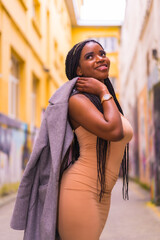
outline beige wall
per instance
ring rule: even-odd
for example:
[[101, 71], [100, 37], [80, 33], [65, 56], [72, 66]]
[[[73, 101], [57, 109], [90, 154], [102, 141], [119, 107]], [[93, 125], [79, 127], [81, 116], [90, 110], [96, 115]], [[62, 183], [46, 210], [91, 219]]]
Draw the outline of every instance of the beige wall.
[[[152, 49], [157, 49], [159, 57], [160, 55], [160, 37], [158, 25], [160, 18], [159, 10], [160, 8], [160, 0], [152, 0], [142, 1], [136, 0], [134, 1], [127, 1], [126, 16], [122, 30], [120, 50], [120, 82], [121, 86], [120, 97], [125, 114], [129, 119], [133, 126], [134, 130], [134, 136], [130, 145], [131, 153], [130, 162], [131, 166], [130, 170], [131, 176], [136, 176], [136, 166], [138, 162], [139, 174], [139, 179], [144, 183], [150, 185], [151, 181], [154, 177], [152, 170], [150, 167], [155, 160], [154, 156], [154, 145], [152, 148], [152, 152], [150, 143], [154, 141], [154, 128], [153, 101], [150, 103], [150, 96], [153, 95], [153, 88], [160, 80], [160, 78], [157, 73], [160, 69], [160, 64], [159, 60], [155, 60], [152, 54]], [[136, 152], [138, 152], [137, 159], [136, 158]]]
[[[135, 96], [140, 93], [146, 83], [147, 73], [146, 67], [147, 67], [146, 60], [147, 62], [147, 52], [150, 63], [150, 71], [153, 69], [156, 63], [152, 57], [152, 49], [156, 48], [159, 49], [159, 42], [157, 21], [158, 21], [157, 17], [158, 9], [160, 9], [156, 7], [159, 1], [155, 0], [139, 1], [137, 0], [133, 2], [129, 0], [127, 4], [125, 23], [122, 28], [121, 42], [120, 53], [120, 68], [121, 96], [125, 99], [129, 100], [130, 104], [133, 105], [135, 101]], [[127, 111], [129, 112], [128, 101], [124, 101], [123, 104]], [[150, 7], [148, 10], [148, 5]]]

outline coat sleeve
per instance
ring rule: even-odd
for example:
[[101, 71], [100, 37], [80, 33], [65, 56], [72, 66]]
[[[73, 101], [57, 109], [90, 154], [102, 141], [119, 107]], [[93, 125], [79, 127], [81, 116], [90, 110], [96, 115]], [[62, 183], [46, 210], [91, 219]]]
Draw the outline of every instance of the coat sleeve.
[[37, 163], [44, 148], [47, 145], [48, 141], [48, 136], [46, 123], [46, 119], [44, 118], [41, 125], [38, 136], [35, 143], [34, 147], [29, 160], [25, 169], [19, 188], [15, 205], [11, 221], [11, 228], [19, 230], [24, 230], [26, 227], [27, 220], [28, 210], [30, 203], [30, 201], [34, 180], [38, 178]]

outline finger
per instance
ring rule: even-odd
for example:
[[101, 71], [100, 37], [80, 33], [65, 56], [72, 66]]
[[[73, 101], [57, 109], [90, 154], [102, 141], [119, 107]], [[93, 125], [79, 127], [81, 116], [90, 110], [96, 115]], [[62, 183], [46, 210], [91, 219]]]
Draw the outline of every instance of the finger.
[[75, 83], [78, 84], [86, 84], [86, 81], [80, 80], [79, 80]]
[[89, 87], [88, 83], [82, 83], [78, 84], [77, 82], [76, 87], [77, 88], [83, 88], [83, 91], [86, 91]]
[[82, 77], [78, 78], [78, 79], [86, 81], [94, 80], [98, 80], [97, 79], [90, 77]]
[[82, 91], [86, 91], [87, 87], [86, 89], [86, 86], [82, 85], [77, 85], [76, 88], [77, 90]]
[[83, 88], [81, 87], [77, 87], [76, 89], [80, 92], [84, 92]]
[[87, 77], [79, 77], [77, 81], [81, 80], [84, 81], [88, 81], [90, 79]]
[[87, 84], [87, 82], [82, 80], [78, 80], [76, 83], [76, 84], [80, 84], [83, 85]]

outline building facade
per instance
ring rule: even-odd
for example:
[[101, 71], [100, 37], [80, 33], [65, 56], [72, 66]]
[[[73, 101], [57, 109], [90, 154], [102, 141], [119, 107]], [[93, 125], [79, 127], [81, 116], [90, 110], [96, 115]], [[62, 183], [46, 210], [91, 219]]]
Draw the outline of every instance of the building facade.
[[53, 0], [24, 0], [0, 0], [0, 43], [1, 47], [0, 64], [0, 93], [1, 97], [0, 106], [0, 111], [15, 119], [23, 121], [39, 128], [41, 120], [41, 114], [48, 103], [48, 99], [56, 89], [66, 81], [64, 70], [64, 63], [66, 54], [71, 45], [71, 24], [66, 5], [64, 0]]
[[49, 99], [56, 89], [66, 81], [64, 66], [65, 57], [72, 44], [71, 35], [71, 23], [65, 1], [63, 0], [0, 0], [0, 97], [1, 95], [0, 104], [0, 196], [1, 194], [1, 188], [7, 183], [15, 183], [20, 181], [23, 171], [33, 146], [34, 139], [36, 135], [36, 129], [40, 126], [44, 111], [48, 104]]
[[160, 8], [160, 0], [145, 0], [140, 1], [138, 0], [132, 1], [128, 0], [127, 2], [125, 20], [122, 28], [120, 54], [120, 82], [121, 86], [120, 91], [120, 99], [125, 113], [132, 124], [134, 131], [134, 136], [130, 145], [130, 175], [135, 178], [137, 178], [143, 183], [147, 185], [151, 188], [151, 199], [158, 204], [160, 201], [160, 152], [159, 148], [160, 140], [160, 66], [160, 33], [158, 25], [160, 18], [159, 10]]

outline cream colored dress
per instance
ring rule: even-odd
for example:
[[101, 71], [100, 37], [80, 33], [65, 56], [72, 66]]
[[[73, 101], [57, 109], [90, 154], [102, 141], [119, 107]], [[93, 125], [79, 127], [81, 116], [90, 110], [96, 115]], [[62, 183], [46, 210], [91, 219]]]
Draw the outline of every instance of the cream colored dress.
[[98, 240], [104, 227], [108, 214], [110, 206], [111, 192], [115, 184], [118, 177], [120, 166], [123, 156], [125, 147], [127, 143], [131, 140], [133, 133], [131, 126], [126, 118], [122, 117], [122, 121], [124, 133], [124, 138], [117, 142], [110, 142], [110, 151], [106, 166], [106, 191], [100, 203], [99, 201], [99, 197], [97, 193], [97, 187], [100, 191], [100, 185], [97, 186], [97, 162], [96, 148], [97, 136], [91, 133], [87, 130], [81, 126], [76, 129], [75, 132], [77, 136], [80, 147], [80, 155], [78, 160], [71, 166], [65, 171], [62, 177], [60, 188], [59, 202], [58, 221], [58, 229], [62, 240]]

